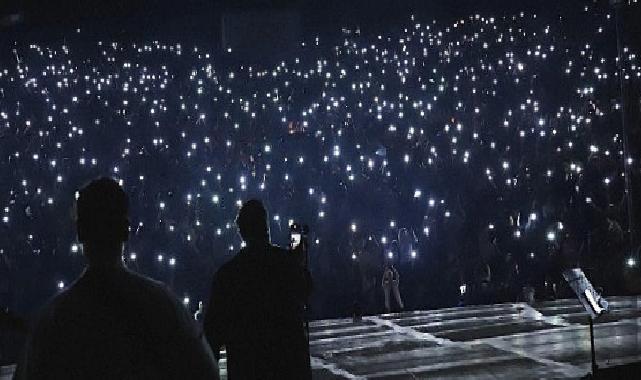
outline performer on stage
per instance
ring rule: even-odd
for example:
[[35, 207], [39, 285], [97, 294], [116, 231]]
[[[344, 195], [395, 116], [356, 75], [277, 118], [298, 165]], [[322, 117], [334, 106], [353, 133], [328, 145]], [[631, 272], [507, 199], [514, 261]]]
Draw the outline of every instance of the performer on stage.
[[400, 276], [397, 270], [394, 266], [394, 264], [389, 264], [384, 271], [382, 282], [382, 286], [384, 291], [385, 299], [385, 310], [387, 313], [391, 312], [390, 293], [393, 292], [394, 297], [399, 310], [404, 310], [404, 305], [402, 301], [399, 289]]

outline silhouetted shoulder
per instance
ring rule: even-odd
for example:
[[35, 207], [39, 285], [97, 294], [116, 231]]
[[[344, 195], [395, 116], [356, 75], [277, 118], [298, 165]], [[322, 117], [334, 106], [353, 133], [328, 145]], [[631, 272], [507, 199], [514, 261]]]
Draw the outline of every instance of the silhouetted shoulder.
[[187, 323], [184, 320], [185, 311], [183, 306], [167, 286], [163, 283], [149, 278], [128, 270], [124, 273], [126, 279], [122, 284], [131, 290], [133, 298], [131, 304], [137, 305], [140, 309], [148, 312], [150, 316], [151, 322], [158, 330], [162, 330], [168, 326], [162, 323], [169, 323], [170, 325]]
[[[204, 345], [183, 306], [164, 284], [124, 269], [112, 271], [86, 270], [72, 286], [55, 297], [43, 310], [33, 332], [25, 361], [26, 378], [41, 378], [40, 374], [54, 374], [61, 377], [66, 371], [74, 371], [74, 376], [63, 375], [67, 378], [90, 378], [100, 372], [108, 378], [121, 378], [126, 374], [132, 378], [175, 378], [179, 374], [195, 374], [191, 378], [210, 378], [217, 372], [209, 349]], [[62, 351], [57, 347], [66, 347]]]
[[288, 257], [288, 255], [292, 255], [291, 254], [290, 250], [276, 245], [272, 245], [270, 253], [278, 255], [283, 255], [284, 257]]
[[141, 302], [145, 304], [155, 304], [159, 306], [164, 303], [171, 304], [174, 297], [165, 284], [124, 268], [112, 273], [105, 273], [98, 271], [87, 270], [74, 284], [53, 299], [51, 306], [54, 310], [63, 306], [70, 306], [69, 303], [79, 307], [75, 302], [83, 302], [100, 301], [102, 296], [108, 296], [121, 297], [123, 303], [118, 306], [123, 307], [131, 306], [123, 298], [135, 302]]
[[273, 277], [281, 272], [285, 275], [290, 276], [290, 272], [297, 268], [296, 261], [291, 251], [275, 245], [272, 245], [267, 248], [267, 252], [259, 252], [251, 251], [247, 248], [243, 248], [239, 253], [220, 267], [214, 277], [214, 285], [219, 286], [225, 284], [234, 284], [238, 283], [238, 279], [245, 277], [250, 273], [262, 277]]
[[125, 269], [112, 273], [105, 273], [88, 270], [74, 283], [51, 300], [42, 310], [38, 323], [68, 328], [77, 327], [81, 330], [84, 326], [91, 332], [91, 326], [90, 322], [114, 326], [112, 321], [117, 321], [119, 325], [126, 321], [131, 322], [133, 317], [130, 313], [134, 313], [142, 320], [148, 320], [148, 331], [161, 331], [169, 325], [174, 325], [179, 322], [179, 316], [182, 306], [164, 284]]
[[127, 269], [124, 271], [126, 277], [129, 281], [132, 287], [136, 287], [142, 290], [146, 290], [149, 294], [155, 295], [155, 296], [171, 300], [175, 298], [171, 292], [165, 284], [159, 281], [146, 277], [134, 272]]
[[229, 260], [222, 264], [215, 274], [214, 278], [219, 279], [224, 278], [228, 276], [233, 276], [233, 274], [241, 270], [243, 264], [244, 258], [241, 258], [239, 253]]

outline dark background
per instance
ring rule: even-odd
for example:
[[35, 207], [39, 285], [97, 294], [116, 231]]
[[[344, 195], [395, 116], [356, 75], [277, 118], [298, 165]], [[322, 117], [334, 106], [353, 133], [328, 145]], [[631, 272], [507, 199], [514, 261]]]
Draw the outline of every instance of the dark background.
[[[579, 20], [581, 5], [597, 3], [597, 9], [614, 12], [608, 0], [375, 0], [183, 0], [179, 1], [161, 0], [9, 0], [0, 2], [0, 49], [16, 41], [43, 42], [63, 42], [72, 39], [77, 43], [79, 39], [91, 44], [100, 39], [146, 42], [156, 40], [202, 46], [215, 54], [226, 51], [223, 41], [230, 42], [229, 35], [234, 37], [235, 56], [224, 64], [243, 62], [269, 64], [293, 53], [300, 41], [310, 41], [318, 36], [321, 45], [330, 46], [342, 37], [341, 28], [359, 29], [362, 34], [371, 35], [388, 32], [396, 26], [404, 24], [412, 14], [418, 22], [448, 21], [478, 13], [495, 17], [514, 14], [520, 11], [534, 11], [543, 16], [563, 17], [566, 25], [571, 25], [574, 15]], [[633, 47], [641, 47], [641, 6], [634, 4], [626, 9], [624, 16], [624, 42]], [[577, 20], [576, 28], [563, 32], [581, 34], [588, 33]], [[286, 23], [278, 21], [290, 16], [295, 20]], [[223, 19], [230, 21], [225, 35]], [[0, 58], [9, 50], [3, 49]], [[630, 3], [638, 0], [623, 0]]]
[[[126, 34], [130, 37], [154, 37], [170, 39], [176, 39], [188, 36], [198, 41], [220, 41], [220, 21], [223, 14], [231, 12], [241, 12], [253, 10], [284, 10], [300, 12], [303, 32], [307, 35], [340, 31], [340, 26], [360, 26], [363, 30], [371, 32], [383, 31], [407, 18], [409, 14], [415, 14], [420, 20], [425, 20], [461, 17], [473, 13], [492, 13], [495, 17], [521, 10], [534, 10], [538, 12], [568, 13], [562, 11], [578, 9], [575, 5], [594, 2], [589, 0], [528, 0], [516, 1], [494, 0], [319, 0], [185, 0], [178, 1], [160, 0], [110, 0], [106, 1], [86, 0], [9, 0], [0, 3], [0, 15], [21, 12], [24, 20], [20, 25], [9, 29], [43, 38], [54, 38], [74, 27], [83, 27], [87, 32], [113, 35]], [[608, 0], [597, 0], [606, 7]]]

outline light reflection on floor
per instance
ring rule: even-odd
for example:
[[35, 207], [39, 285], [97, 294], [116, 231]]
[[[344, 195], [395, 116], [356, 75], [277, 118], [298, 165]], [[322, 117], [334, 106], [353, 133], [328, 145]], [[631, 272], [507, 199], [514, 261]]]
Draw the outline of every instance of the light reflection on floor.
[[[530, 306], [523, 304], [506, 304], [445, 309], [366, 317], [362, 322], [354, 323], [349, 320], [319, 321], [312, 323], [311, 346], [315, 379], [356, 379], [373, 378], [396, 379], [448, 378], [455, 379], [576, 378], [590, 372], [590, 356], [589, 333], [586, 315], [579, 303], [573, 300], [559, 300]], [[611, 302], [612, 312], [595, 325], [597, 360], [602, 367], [641, 361], [641, 297], [612, 297]]]

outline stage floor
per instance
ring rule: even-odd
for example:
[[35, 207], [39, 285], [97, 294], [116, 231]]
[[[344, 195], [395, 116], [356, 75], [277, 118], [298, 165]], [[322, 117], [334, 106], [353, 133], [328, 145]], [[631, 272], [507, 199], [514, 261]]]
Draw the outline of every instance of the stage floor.
[[[578, 378], [590, 371], [589, 329], [585, 312], [576, 300], [559, 300], [530, 306], [520, 303], [461, 307], [435, 310], [368, 316], [356, 324], [349, 319], [315, 321], [310, 324], [312, 365], [315, 379], [505, 379]], [[635, 297], [609, 297], [611, 312], [595, 324], [595, 340], [597, 361], [601, 368], [641, 361], [641, 296]], [[0, 373], [0, 380], [9, 379], [11, 370], [5, 367]], [[220, 362], [222, 375], [226, 379], [225, 360]]]
[[[364, 317], [362, 322], [354, 323], [350, 320], [330, 320], [313, 322], [311, 326], [311, 350], [315, 379], [435, 379], [503, 379], [578, 378], [590, 372], [591, 363], [588, 320], [582, 307], [576, 300], [559, 300], [537, 304], [533, 307], [521, 303], [475, 306]], [[602, 367], [641, 361], [641, 297], [610, 297], [611, 312], [595, 324], [595, 341], [597, 362]]]

